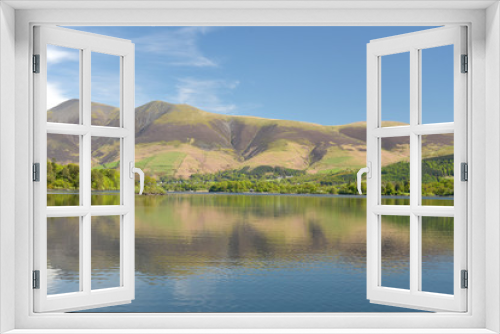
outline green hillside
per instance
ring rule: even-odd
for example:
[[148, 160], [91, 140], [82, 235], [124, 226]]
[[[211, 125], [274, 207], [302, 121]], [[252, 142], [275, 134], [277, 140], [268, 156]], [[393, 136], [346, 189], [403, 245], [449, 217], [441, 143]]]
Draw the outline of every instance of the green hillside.
[[[189, 179], [180, 179], [170, 176], [162, 176], [159, 181], [146, 175], [145, 184], [145, 194], [163, 194], [169, 191], [204, 191], [237, 193], [246, 192], [292, 194], [357, 194], [356, 183], [356, 170], [346, 169], [335, 173], [325, 174], [307, 174], [303, 171], [279, 167], [263, 166], [252, 169], [247, 167], [237, 170], [220, 171], [214, 174], [192, 174]], [[454, 192], [453, 161], [450, 156], [430, 158], [423, 160], [422, 196], [452, 196]], [[401, 195], [408, 196], [410, 191], [409, 172], [409, 162], [398, 162], [381, 168], [382, 180], [381, 195]], [[75, 164], [62, 165], [48, 161], [47, 166], [47, 183], [48, 189], [66, 189], [75, 190], [79, 188], [79, 166]], [[119, 190], [120, 180], [119, 173], [116, 169], [96, 168], [91, 172], [92, 190]], [[362, 190], [366, 193], [366, 183], [362, 182]]]
[[[192, 182], [204, 178], [214, 183], [218, 174], [229, 173], [234, 177], [241, 174], [260, 175], [260, 171], [268, 169], [268, 176], [278, 170], [298, 171], [291, 175], [278, 176], [286, 179], [297, 178], [297, 182], [307, 183], [307, 177], [325, 187], [333, 179], [339, 179], [339, 183], [353, 183], [352, 174], [366, 163], [366, 122], [335, 126], [330, 126], [304, 122], [243, 116], [231, 116], [207, 112], [188, 105], [174, 104], [161, 101], [153, 101], [135, 109], [136, 126], [136, 165], [144, 170], [148, 176], [174, 184], [191, 184], [190, 188], [197, 188]], [[404, 169], [409, 157], [409, 138], [395, 137], [382, 139], [382, 163], [387, 173]], [[118, 167], [119, 158], [119, 141], [111, 138], [94, 138], [92, 144], [92, 169], [110, 170]], [[78, 162], [78, 139], [62, 135], [49, 135], [48, 140], [48, 158], [61, 166]], [[439, 158], [453, 153], [453, 134], [423, 136], [422, 141], [422, 155], [424, 159]], [[48, 121], [78, 123], [79, 100], [68, 100], [48, 111]], [[115, 107], [92, 103], [92, 121], [94, 125], [116, 126], [119, 122], [119, 112]], [[424, 182], [441, 182], [452, 174], [447, 164], [446, 177], [438, 180], [433, 176]], [[387, 125], [400, 125], [403, 123], [387, 122]], [[432, 165], [433, 170], [444, 166]], [[266, 176], [260, 178], [268, 181], [272, 179]], [[388, 178], [389, 183], [396, 181]]]

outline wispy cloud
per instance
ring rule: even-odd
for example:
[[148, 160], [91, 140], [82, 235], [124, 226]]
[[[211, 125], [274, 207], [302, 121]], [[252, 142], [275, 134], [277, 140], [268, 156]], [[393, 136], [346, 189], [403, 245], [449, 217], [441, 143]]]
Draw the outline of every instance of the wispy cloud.
[[91, 87], [91, 94], [92, 102], [97, 102], [107, 104], [116, 107], [120, 107], [120, 74], [113, 71], [109, 71], [98, 74], [93, 74], [92, 78]]
[[67, 49], [60, 47], [49, 45], [47, 48], [47, 62], [50, 64], [55, 64], [63, 62], [72, 61], [79, 61], [79, 50]]
[[75, 79], [78, 80], [79, 67], [78, 63], [79, 59], [79, 50], [60, 47], [52, 45], [47, 45], [47, 61], [48, 65], [58, 65], [48, 68], [47, 95], [47, 109], [52, 108], [69, 99], [74, 98], [79, 96], [78, 83]]
[[174, 30], [151, 34], [133, 40], [139, 46], [135, 49], [139, 52], [153, 53], [161, 55], [167, 61], [169, 65], [180, 66], [205, 67], [214, 67], [218, 66], [215, 60], [211, 59], [204, 55], [199, 48], [198, 43], [200, 37], [215, 29], [210, 27], [184, 27]]
[[52, 108], [69, 99], [70, 99], [60, 87], [60, 85], [54, 83], [48, 82], [47, 83], [47, 110], [51, 109]]
[[202, 109], [208, 111], [227, 114], [235, 113], [238, 108], [235, 104], [223, 102], [222, 96], [228, 94], [233, 90], [238, 87], [239, 83], [238, 81], [217, 80], [200, 80], [192, 78], [183, 78], [178, 80], [176, 87], [176, 94], [166, 98], [174, 103], [188, 104]]

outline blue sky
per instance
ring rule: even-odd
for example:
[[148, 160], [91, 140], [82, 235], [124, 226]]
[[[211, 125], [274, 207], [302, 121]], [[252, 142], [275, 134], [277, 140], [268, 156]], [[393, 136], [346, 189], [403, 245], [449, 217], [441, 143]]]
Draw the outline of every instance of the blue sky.
[[[366, 44], [371, 40], [425, 29], [429, 27], [71, 27], [75, 29], [133, 40], [136, 46], [136, 106], [155, 100], [189, 104], [207, 111], [233, 115], [249, 115], [268, 118], [287, 119], [334, 125], [366, 120]], [[424, 50], [423, 65], [423, 119], [424, 123], [452, 121], [453, 101], [453, 79], [451, 59], [452, 47], [441, 47], [434, 50]], [[409, 98], [408, 87], [409, 75], [408, 58], [403, 54], [382, 59], [382, 119], [408, 122]], [[75, 77], [67, 74], [78, 70], [78, 62], [65, 51], [52, 48], [49, 60], [49, 107], [78, 96]], [[116, 106], [118, 102], [118, 62], [115, 56], [92, 54], [92, 100]]]

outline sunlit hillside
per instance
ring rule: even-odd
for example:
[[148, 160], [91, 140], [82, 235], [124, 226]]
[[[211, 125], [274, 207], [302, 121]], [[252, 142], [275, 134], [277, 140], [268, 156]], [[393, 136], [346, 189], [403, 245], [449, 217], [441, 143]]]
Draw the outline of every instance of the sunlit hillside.
[[[235, 170], [247, 167], [251, 170], [260, 166], [281, 167], [304, 171], [309, 174], [337, 172], [347, 168], [356, 169], [365, 165], [366, 157], [366, 122], [335, 126], [323, 125], [303, 122], [242, 116], [232, 116], [207, 112], [188, 105], [172, 104], [161, 101], [153, 101], [135, 109], [136, 129], [136, 165], [152, 176], [171, 176], [179, 178], [187, 178], [193, 174], [209, 174], [224, 170]], [[104, 138], [95, 138], [92, 147], [92, 163], [94, 168], [113, 168], [119, 159], [118, 148], [115, 141]], [[51, 135], [48, 141], [48, 155], [61, 164], [73, 163], [78, 150], [78, 141]], [[385, 138], [382, 142], [382, 162], [384, 166], [409, 159], [409, 142], [405, 137]], [[422, 140], [423, 156], [429, 157], [453, 154], [453, 134], [447, 135], [427, 136]], [[92, 107], [92, 125], [116, 126], [119, 124], [119, 108], [93, 102]], [[78, 100], [68, 100], [48, 111], [48, 121], [78, 123]], [[402, 123], [390, 122], [384, 125], [403, 125]]]

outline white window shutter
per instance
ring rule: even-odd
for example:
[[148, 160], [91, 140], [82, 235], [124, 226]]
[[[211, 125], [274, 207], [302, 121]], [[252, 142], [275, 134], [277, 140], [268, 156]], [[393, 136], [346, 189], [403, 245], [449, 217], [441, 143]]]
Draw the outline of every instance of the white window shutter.
[[[466, 34], [466, 27], [454, 26], [433, 29], [371, 41], [367, 46], [367, 161], [371, 168], [371, 177], [367, 179], [367, 298], [374, 303], [422, 310], [466, 312], [467, 308], [467, 289], [462, 287], [462, 271], [467, 270], [467, 182], [462, 181], [460, 175], [461, 163], [467, 163], [467, 76], [461, 63], [467, 53]], [[421, 124], [421, 50], [453, 44], [454, 106], [454, 123]], [[453, 294], [441, 294], [422, 291], [422, 280], [421, 221], [422, 217], [454, 217], [454, 245]], [[421, 206], [421, 153], [420, 136], [424, 135], [454, 133], [454, 207], [432, 206]], [[409, 52], [410, 58], [410, 122], [409, 126], [381, 127], [381, 56]], [[386, 215], [408, 216], [410, 223], [410, 276], [409, 289], [400, 289], [382, 286], [382, 262], [381, 217]], [[408, 136], [410, 140], [410, 205], [381, 205], [381, 140], [386, 137]]]
[[[56, 27], [36, 26], [34, 30], [34, 51], [37, 73], [33, 73], [34, 111], [34, 151], [33, 162], [39, 164], [39, 182], [34, 182], [34, 273], [38, 278], [34, 288], [34, 312], [62, 312], [89, 309], [126, 303], [130, 303], [135, 298], [134, 231], [134, 179], [130, 177], [130, 170], [133, 166], [135, 138], [134, 81], [134, 45], [131, 41]], [[47, 121], [47, 44], [79, 50], [80, 57], [80, 120], [78, 124], [51, 123]], [[53, 217], [77, 217], [79, 221], [79, 289], [75, 292], [48, 295], [47, 276], [47, 219]], [[79, 136], [80, 144], [79, 170], [80, 174], [80, 205], [72, 206], [47, 206], [47, 134], [62, 134]], [[119, 57], [120, 61], [120, 126], [114, 127], [92, 126], [91, 121], [91, 61], [92, 51]], [[100, 216], [119, 216], [120, 226], [120, 281], [118, 286], [105, 289], [92, 289], [91, 278], [92, 265], [91, 260], [91, 219]], [[120, 159], [120, 205], [91, 206], [91, 140], [92, 136], [117, 138], [121, 142]]]

